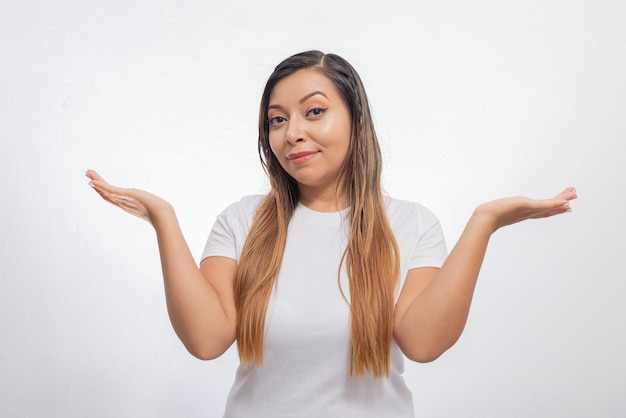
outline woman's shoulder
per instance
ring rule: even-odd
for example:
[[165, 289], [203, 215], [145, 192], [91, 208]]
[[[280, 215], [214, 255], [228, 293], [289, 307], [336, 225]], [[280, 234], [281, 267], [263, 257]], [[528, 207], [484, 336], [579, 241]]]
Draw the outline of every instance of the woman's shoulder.
[[387, 198], [387, 212], [390, 224], [401, 250], [408, 251], [405, 255], [412, 254], [411, 266], [440, 266], [447, 255], [445, 240], [439, 220], [433, 212], [422, 204], [411, 201], [391, 198]]
[[241, 209], [245, 210], [250, 208], [255, 209], [266, 195], [257, 194], [255, 195], [246, 195], [240, 198], [240, 200], [233, 202], [226, 207], [225, 210], [241, 210]]
[[230, 204], [221, 212], [220, 216], [231, 219], [234, 218], [245, 218], [243, 219], [251, 218], [254, 214], [257, 208], [265, 196], [266, 195], [247, 195], [242, 197], [239, 201], [236, 201]]
[[401, 221], [409, 219], [420, 219], [423, 221], [437, 221], [436, 215], [428, 208], [417, 202], [395, 198], [385, 195], [385, 201], [387, 213], [390, 219], [395, 219]]
[[266, 196], [261, 194], [257, 194], [253, 195], [248, 195], [244, 196], [238, 201], [231, 204], [231, 206], [238, 206], [246, 208], [251, 208], [255, 209]]

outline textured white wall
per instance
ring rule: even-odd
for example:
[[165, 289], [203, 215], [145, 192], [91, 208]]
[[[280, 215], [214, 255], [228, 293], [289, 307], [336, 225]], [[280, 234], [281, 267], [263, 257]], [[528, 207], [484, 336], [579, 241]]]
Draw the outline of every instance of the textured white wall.
[[369, 92], [385, 156], [387, 191], [398, 197], [420, 201], [440, 215], [449, 245], [454, 243], [473, 208], [482, 201], [513, 193], [547, 197], [572, 184], [581, 196], [570, 215], [507, 228], [493, 237], [465, 334], [456, 346], [433, 364], [407, 364], [406, 378], [414, 392], [417, 417], [614, 417], [626, 415], [623, 399], [626, 387], [623, 239], [626, 232], [623, 185], [626, 136], [626, 4], [622, 1], [407, 1], [225, 2], [114, 0], [105, 2], [0, 0], [0, 415], [8, 417], [217, 417], [221, 412], [237, 364], [234, 351], [213, 362], [201, 362], [188, 355], [170, 328], [165, 307], [154, 233], [146, 224], [102, 202], [87, 185], [82, 172], [93, 167], [114, 183], [145, 188], [164, 196], [175, 205], [191, 248], [198, 257], [216, 213], [241, 195], [262, 192], [266, 186], [255, 151], [257, 106], [264, 81], [281, 58], [311, 48], [342, 54], [359, 70]]

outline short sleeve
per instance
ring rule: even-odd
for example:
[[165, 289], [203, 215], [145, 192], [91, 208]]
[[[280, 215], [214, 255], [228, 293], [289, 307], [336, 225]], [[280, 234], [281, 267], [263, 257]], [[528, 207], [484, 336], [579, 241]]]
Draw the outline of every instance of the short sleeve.
[[423, 207], [418, 207], [418, 234], [414, 249], [411, 254], [408, 269], [423, 267], [441, 267], [447, 256], [447, 247], [441, 226], [439, 221], [432, 212]]
[[201, 260], [211, 256], [220, 256], [230, 258], [238, 261], [251, 225], [255, 211], [263, 196], [258, 195], [243, 197], [239, 202], [234, 203], [227, 207], [223, 212], [219, 214], [208, 236], [203, 253], [202, 252]]
[[447, 249], [443, 233], [438, 219], [430, 210], [418, 203], [396, 199], [388, 198], [387, 208], [389, 219], [400, 250], [402, 278], [409, 269], [421, 267], [441, 267], [447, 256]]

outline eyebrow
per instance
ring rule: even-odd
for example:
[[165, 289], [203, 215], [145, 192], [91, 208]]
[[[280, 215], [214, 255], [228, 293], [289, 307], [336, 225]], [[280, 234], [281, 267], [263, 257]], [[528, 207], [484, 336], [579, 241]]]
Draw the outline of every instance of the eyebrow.
[[[327, 95], [321, 91], [317, 90], [306, 95], [299, 100], [299, 104], [303, 104], [306, 101], [312, 97], [316, 95], [321, 95], [328, 99]], [[274, 104], [268, 106], [268, 109], [282, 109], [281, 105]]]
[[310, 98], [318, 94], [324, 96], [327, 100], [328, 98], [323, 92], [318, 90], [319, 91], [315, 91], [306, 95], [302, 98], [299, 100], [299, 104], [301, 104], [303, 103]]

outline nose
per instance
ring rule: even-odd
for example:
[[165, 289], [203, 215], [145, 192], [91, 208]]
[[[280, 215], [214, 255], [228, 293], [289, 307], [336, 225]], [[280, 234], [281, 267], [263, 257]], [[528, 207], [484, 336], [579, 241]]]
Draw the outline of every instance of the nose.
[[304, 127], [304, 123], [297, 117], [292, 117], [288, 124], [288, 128], [286, 134], [286, 141], [291, 144], [295, 144], [295, 143], [304, 141], [306, 137], [306, 133]]

